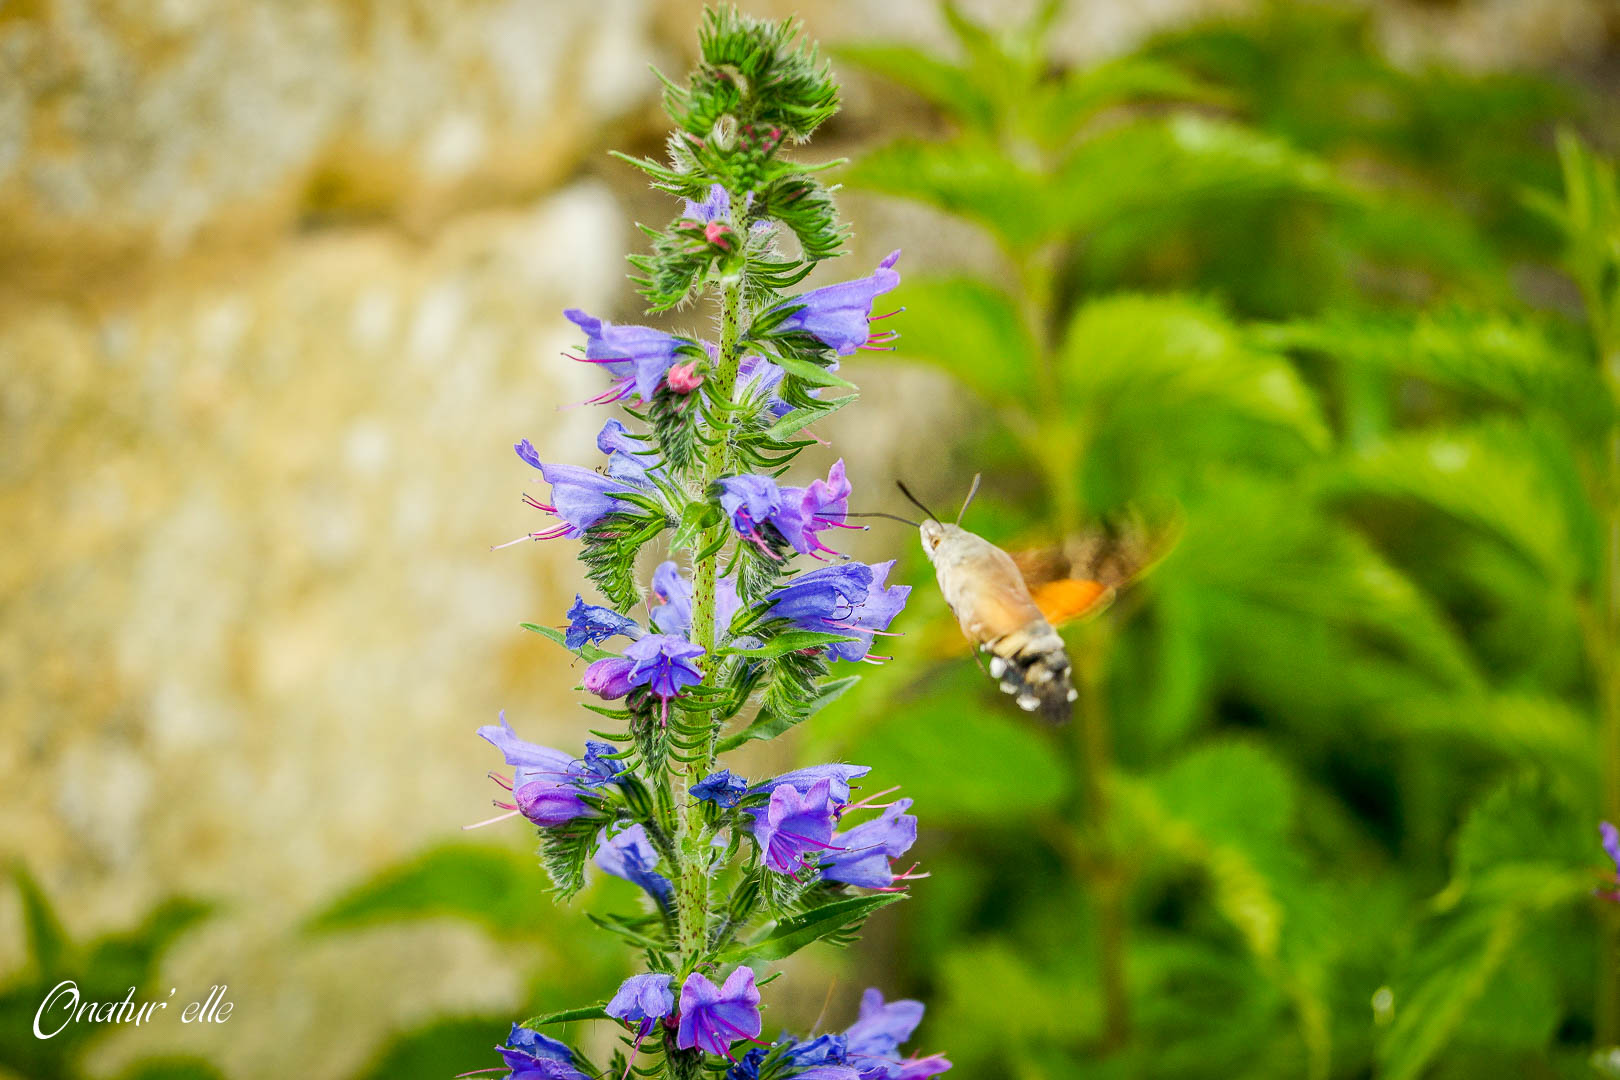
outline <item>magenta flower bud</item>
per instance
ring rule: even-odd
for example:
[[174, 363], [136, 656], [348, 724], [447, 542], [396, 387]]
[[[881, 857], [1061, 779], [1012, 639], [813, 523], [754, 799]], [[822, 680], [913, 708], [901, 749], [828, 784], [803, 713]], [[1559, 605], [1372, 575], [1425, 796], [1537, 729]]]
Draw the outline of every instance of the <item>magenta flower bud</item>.
[[513, 793], [518, 809], [522, 815], [535, 825], [546, 827], [560, 825], [581, 817], [594, 816], [595, 812], [579, 796], [579, 790], [574, 784], [549, 780], [536, 780], [517, 787]]
[[607, 657], [594, 662], [585, 669], [582, 682], [586, 690], [607, 700], [614, 700], [624, 697], [636, 685], [631, 678], [631, 674], [636, 665], [636, 660], [619, 657]]

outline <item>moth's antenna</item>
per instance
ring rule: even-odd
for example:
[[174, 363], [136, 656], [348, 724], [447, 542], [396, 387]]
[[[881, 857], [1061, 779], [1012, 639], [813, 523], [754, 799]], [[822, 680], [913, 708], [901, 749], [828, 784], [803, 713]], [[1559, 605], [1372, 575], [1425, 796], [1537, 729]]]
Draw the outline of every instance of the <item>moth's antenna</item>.
[[867, 512], [863, 513], [847, 512], [845, 517], [879, 517], [894, 520], [915, 527], [920, 527], [920, 523], [893, 514], [881, 512]]
[[938, 521], [939, 517], [930, 510], [915, 497], [902, 481], [897, 481], [897, 486], [904, 496], [917, 507], [924, 512], [928, 519]]
[[976, 473], [973, 480], [970, 490], [963, 503], [956, 520], [955, 524], [959, 525], [966, 511], [975, 497], [979, 488], [982, 476], [982, 473]]

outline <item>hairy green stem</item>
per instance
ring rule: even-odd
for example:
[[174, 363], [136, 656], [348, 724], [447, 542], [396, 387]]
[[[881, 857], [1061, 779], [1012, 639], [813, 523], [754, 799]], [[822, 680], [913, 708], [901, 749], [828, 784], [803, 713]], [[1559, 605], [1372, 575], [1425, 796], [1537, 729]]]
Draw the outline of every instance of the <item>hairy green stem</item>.
[[[682, 971], [691, 971], [707, 947], [709, 903], [707, 850], [696, 804], [689, 796], [690, 787], [713, 765], [718, 731], [725, 717], [711, 716], [703, 755], [669, 777], [676, 814], [675, 846], [677, 855], [675, 894], [678, 948]], [[722, 281], [722, 320], [719, 359], [705, 381], [704, 392], [719, 429], [709, 432], [714, 441], [706, 448], [699, 496], [705, 499], [729, 466], [729, 442], [726, 430], [739, 367], [742, 312], [742, 282], [737, 276]], [[721, 557], [718, 553], [698, 560], [694, 567], [693, 640], [708, 650], [700, 660], [704, 686], [712, 686], [717, 666], [715, 655], [718, 565]], [[726, 525], [722, 522], [703, 538], [704, 547]], [[678, 1075], [672, 1061], [670, 1076]]]

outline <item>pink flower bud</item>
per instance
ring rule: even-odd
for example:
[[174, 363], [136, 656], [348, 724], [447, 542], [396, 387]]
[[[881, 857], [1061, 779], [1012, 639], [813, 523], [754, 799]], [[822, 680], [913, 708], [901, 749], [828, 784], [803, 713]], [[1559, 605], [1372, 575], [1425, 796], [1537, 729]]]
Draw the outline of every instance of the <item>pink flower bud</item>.
[[672, 366], [669, 370], [667, 376], [667, 382], [671, 390], [680, 394], [687, 394], [698, 388], [704, 382], [704, 376], [696, 371], [697, 361], [693, 360], [684, 364]]
[[730, 238], [733, 232], [728, 225], [719, 221], [711, 221], [705, 227], [704, 234], [709, 243], [724, 250], [730, 250]]

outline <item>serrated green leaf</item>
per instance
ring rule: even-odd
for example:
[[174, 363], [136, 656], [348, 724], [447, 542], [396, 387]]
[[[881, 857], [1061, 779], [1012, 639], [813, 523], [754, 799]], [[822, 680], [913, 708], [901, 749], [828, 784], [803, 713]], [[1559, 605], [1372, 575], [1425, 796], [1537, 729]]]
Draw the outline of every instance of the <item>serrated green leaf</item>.
[[772, 361], [789, 373], [812, 385], [855, 389], [855, 385], [822, 366], [798, 357], [777, 353]]
[[586, 1020], [609, 1019], [605, 1002], [598, 1005], [579, 1007], [536, 1016], [522, 1021], [519, 1026], [535, 1030], [549, 1025], [574, 1022]]
[[772, 659], [803, 649], [815, 648], [855, 639], [847, 634], [800, 630], [789, 630], [774, 636], [762, 645], [746, 648], [727, 647], [719, 650], [723, 654], [744, 656], [762, 659]]
[[781, 441], [852, 403], [858, 400], [858, 394], [851, 394], [825, 402], [824, 408], [814, 409], [796, 409], [782, 417], [763, 432], [765, 438], [776, 441]]
[[860, 680], [860, 676], [849, 676], [825, 683], [821, 686], [817, 695], [803, 715], [763, 712], [747, 727], [720, 740], [717, 746], [717, 752], [728, 752], [752, 740], [769, 740], [781, 735], [842, 696]]
[[860, 924], [876, 910], [906, 898], [905, 892], [843, 898], [778, 921], [765, 935], [753, 941], [736, 945], [721, 954], [722, 963], [741, 962], [745, 960], [779, 960], [791, 955], [808, 945]]
[[[557, 628], [530, 623], [522, 623], [520, 628], [539, 634], [567, 649], [565, 631]], [[577, 650], [568, 650], [588, 661], [617, 656], [593, 644], [586, 643]]]

